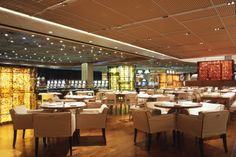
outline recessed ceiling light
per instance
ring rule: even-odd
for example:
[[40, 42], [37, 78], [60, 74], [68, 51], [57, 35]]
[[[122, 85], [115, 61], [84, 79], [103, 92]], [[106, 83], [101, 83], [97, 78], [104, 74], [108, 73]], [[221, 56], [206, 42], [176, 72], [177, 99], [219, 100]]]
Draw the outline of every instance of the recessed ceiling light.
[[60, 39], [60, 43], [63, 43], [62, 39], [61, 41]]
[[82, 45], [82, 47], [85, 47], [85, 45]]
[[101, 51], [102, 49], [103, 48], [98, 49]]
[[12, 52], [13, 53], [15, 53], [14, 49]]
[[47, 32], [50, 34], [53, 34], [53, 32], [51, 31]]
[[118, 52], [114, 51], [115, 54]]
[[49, 44], [53, 45], [55, 43], [52, 42]]
[[61, 45], [64, 47], [65, 47], [65, 44]]
[[134, 52], [137, 54], [139, 52]]
[[47, 36], [46, 40], [50, 40], [49, 36], [48, 38]]
[[80, 53], [81, 53], [81, 51], [77, 52]]
[[98, 58], [95, 59], [98, 60]]
[[204, 42], [200, 42], [200, 45], [204, 44], [202, 43]]
[[82, 58], [82, 56], [79, 57]]
[[190, 32], [186, 32], [185, 35], [187, 36], [191, 34]]
[[61, 48], [59, 49], [62, 51], [65, 49]]
[[33, 35], [32, 33], [31, 37], [35, 37], [34, 33]]
[[38, 47], [41, 47], [41, 45], [38, 45]]
[[9, 36], [7, 33], [3, 34], [7, 37]]
[[24, 48], [24, 50], [27, 50], [27, 48]]
[[114, 47], [116, 49], [119, 47]]
[[14, 43], [14, 41], [12, 40], [9, 41], [12, 43]]
[[49, 51], [46, 51], [46, 53], [49, 53]]
[[94, 41], [89, 41], [89, 43], [92, 43]]
[[36, 53], [33, 54], [36, 55]]
[[67, 55], [67, 53], [64, 53], [64, 55]]
[[26, 37], [22, 37], [23, 40], [26, 40]]

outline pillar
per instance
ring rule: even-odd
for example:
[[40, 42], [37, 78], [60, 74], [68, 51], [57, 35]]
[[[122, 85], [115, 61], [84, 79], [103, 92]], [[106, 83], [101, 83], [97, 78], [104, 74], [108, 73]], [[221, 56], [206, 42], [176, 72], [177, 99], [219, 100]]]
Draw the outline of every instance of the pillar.
[[89, 88], [93, 88], [93, 63], [84, 63], [81, 65], [82, 73], [82, 80], [86, 81], [88, 89]]

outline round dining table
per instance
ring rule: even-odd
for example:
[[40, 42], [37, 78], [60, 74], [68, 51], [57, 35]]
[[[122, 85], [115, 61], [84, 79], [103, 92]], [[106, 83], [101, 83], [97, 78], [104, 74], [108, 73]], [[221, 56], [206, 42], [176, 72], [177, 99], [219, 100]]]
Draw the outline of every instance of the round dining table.
[[177, 114], [182, 113], [186, 113], [186, 109], [195, 108], [201, 107], [202, 105], [202, 104], [194, 102], [188, 101], [182, 101], [172, 102], [165, 101], [161, 102], [156, 102], [158, 103], [154, 105], [155, 107], [166, 108], [170, 109], [168, 113], [173, 113], [173, 112]]
[[70, 109], [74, 109], [83, 108], [87, 105], [83, 102], [45, 102], [47, 103], [42, 103], [44, 104], [40, 105], [40, 108], [45, 109], [49, 109], [53, 110], [64, 111]]

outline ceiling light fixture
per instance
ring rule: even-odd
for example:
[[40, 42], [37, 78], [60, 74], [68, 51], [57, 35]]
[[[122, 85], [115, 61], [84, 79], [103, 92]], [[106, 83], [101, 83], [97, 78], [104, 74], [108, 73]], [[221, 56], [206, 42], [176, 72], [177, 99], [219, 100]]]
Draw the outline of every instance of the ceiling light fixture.
[[63, 43], [62, 39], [61, 41], [60, 39], [60, 43]]
[[186, 32], [185, 35], [187, 36], [191, 34], [190, 32]]
[[7, 37], [10, 36], [6, 33], [4, 34], [6, 38]]
[[33, 35], [32, 33], [31, 37], [35, 37], [34, 33]]
[[47, 32], [50, 34], [53, 34], [53, 32], [51, 31]]
[[23, 40], [26, 40], [26, 37], [22, 37]]
[[46, 40], [50, 40], [49, 36], [48, 38], [47, 36]]

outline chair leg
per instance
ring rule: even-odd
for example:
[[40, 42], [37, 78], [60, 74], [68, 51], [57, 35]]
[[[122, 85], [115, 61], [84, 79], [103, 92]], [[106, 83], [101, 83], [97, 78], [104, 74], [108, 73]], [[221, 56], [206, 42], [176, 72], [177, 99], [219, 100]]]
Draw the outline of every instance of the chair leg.
[[137, 129], [135, 127], [134, 129], [134, 143], [136, 146], [137, 133]]
[[35, 157], [38, 157], [38, 148], [39, 138], [37, 137], [35, 137]]
[[69, 137], [69, 144], [70, 156], [72, 156], [72, 141], [73, 141], [72, 137]]
[[24, 140], [25, 136], [25, 129], [23, 129], [22, 139], [23, 138]]
[[17, 130], [14, 130], [13, 139], [13, 148], [15, 148], [16, 141], [17, 135]]
[[227, 141], [226, 134], [222, 134], [224, 135], [221, 135], [221, 137], [223, 141], [225, 153], [229, 152], [228, 151], [227, 145]]
[[102, 128], [102, 133], [105, 144], [106, 144], [106, 132], [105, 128]]
[[79, 143], [80, 141], [80, 129], [76, 129], [76, 142]]
[[152, 134], [150, 133], [148, 133], [148, 151], [150, 151], [152, 138]]
[[43, 137], [43, 141], [44, 147], [47, 147], [46, 138], [47, 137]]
[[177, 145], [176, 144], [176, 131], [174, 129], [172, 132], [173, 142], [173, 146]]
[[202, 138], [197, 139], [199, 140], [199, 146], [201, 157], [204, 157], [203, 148], [203, 143], [204, 145], [203, 140]]

